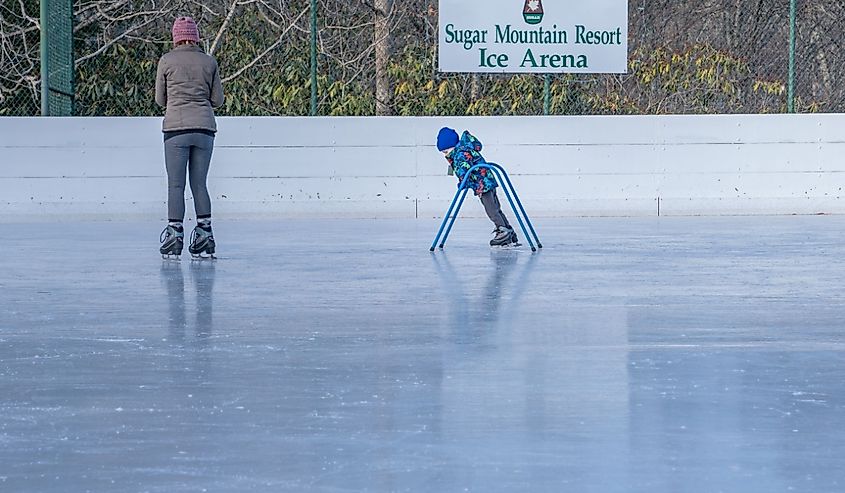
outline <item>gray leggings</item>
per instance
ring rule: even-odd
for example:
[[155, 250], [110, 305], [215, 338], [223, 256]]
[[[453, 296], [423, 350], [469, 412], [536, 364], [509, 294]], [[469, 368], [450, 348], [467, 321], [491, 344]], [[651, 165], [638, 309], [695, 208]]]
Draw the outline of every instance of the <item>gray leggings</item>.
[[168, 219], [172, 221], [180, 221], [184, 219], [185, 211], [185, 195], [186, 175], [189, 174], [197, 218], [206, 218], [211, 216], [211, 203], [206, 182], [213, 150], [214, 137], [203, 133], [188, 133], [175, 136], [165, 140], [165, 160], [168, 179]]
[[501, 210], [500, 203], [496, 193], [496, 188], [480, 195], [480, 199], [490, 220], [494, 223], [496, 227], [504, 227], [511, 228], [506, 217]]

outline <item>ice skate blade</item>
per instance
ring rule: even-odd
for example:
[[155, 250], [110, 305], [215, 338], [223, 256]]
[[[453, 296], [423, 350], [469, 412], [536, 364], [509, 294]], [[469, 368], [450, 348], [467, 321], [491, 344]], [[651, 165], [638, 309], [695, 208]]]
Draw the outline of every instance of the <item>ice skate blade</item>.
[[204, 255], [202, 254], [192, 254], [191, 256], [191, 260], [194, 261], [212, 261], [217, 260], [217, 257], [213, 254]]
[[161, 254], [162, 259], [168, 261], [181, 261], [181, 256], [176, 254]]
[[511, 244], [499, 245], [491, 245], [491, 249], [499, 249], [504, 250], [511, 249], [515, 249], [519, 248], [523, 246], [521, 243], [509, 243]]

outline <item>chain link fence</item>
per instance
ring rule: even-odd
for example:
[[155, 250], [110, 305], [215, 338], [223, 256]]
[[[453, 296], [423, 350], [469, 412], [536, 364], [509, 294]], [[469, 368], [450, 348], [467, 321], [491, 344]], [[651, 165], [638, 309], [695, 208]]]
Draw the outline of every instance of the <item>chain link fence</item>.
[[[375, 115], [377, 92], [388, 84], [380, 111], [397, 115], [541, 115], [547, 108], [551, 114], [674, 114], [787, 112], [790, 100], [790, 0], [705, 0], [694, 2], [629, 0], [629, 74], [620, 75], [552, 75], [547, 82], [543, 75], [456, 75], [437, 72], [437, 0], [318, 0], [318, 47], [317, 108], [320, 115]], [[214, 55], [220, 63], [227, 99], [220, 115], [308, 115], [311, 101], [310, 52], [311, 0], [160, 0], [74, 0], [73, 5], [73, 52], [74, 62], [73, 111], [76, 115], [145, 116], [162, 114], [152, 99], [157, 59], [170, 48], [170, 22], [178, 15], [192, 15], [199, 23], [206, 51]], [[845, 2], [798, 0], [795, 13], [794, 108], [797, 112], [845, 112], [845, 51], [841, 47], [845, 29]], [[0, 5], [0, 115], [39, 115], [41, 104], [39, 1], [20, 0]], [[389, 56], [377, 74], [377, 54]]]

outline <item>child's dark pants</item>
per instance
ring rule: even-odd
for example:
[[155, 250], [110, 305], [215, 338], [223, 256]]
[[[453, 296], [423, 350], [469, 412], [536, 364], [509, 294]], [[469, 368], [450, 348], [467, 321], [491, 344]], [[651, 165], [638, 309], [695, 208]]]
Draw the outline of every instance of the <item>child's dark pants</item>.
[[501, 209], [500, 203], [496, 193], [496, 188], [480, 195], [480, 199], [490, 220], [498, 227], [503, 227], [510, 228], [508, 221]]

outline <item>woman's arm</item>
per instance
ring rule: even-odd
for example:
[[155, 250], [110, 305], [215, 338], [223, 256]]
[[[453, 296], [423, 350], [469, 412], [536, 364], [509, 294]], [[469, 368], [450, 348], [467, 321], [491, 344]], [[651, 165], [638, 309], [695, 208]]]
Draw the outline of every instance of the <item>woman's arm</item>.
[[166, 86], [165, 69], [163, 59], [160, 59], [158, 64], [155, 89], [155, 99], [157, 104], [162, 107], [167, 107], [167, 93]]
[[215, 61], [215, 66], [210, 97], [210, 101], [213, 107], [217, 108], [223, 105], [224, 101], [224, 97], [222, 83], [219, 72], [219, 68]]

